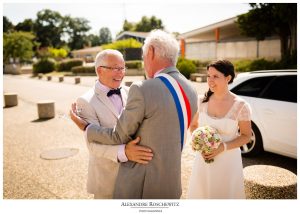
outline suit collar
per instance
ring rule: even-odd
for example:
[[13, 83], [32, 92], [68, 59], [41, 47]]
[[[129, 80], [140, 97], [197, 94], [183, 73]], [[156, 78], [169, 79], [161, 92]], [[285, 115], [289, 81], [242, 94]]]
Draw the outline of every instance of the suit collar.
[[173, 73], [177, 73], [178, 72], [179, 74], [179, 70], [174, 66], [169, 66], [171, 67], [168, 67], [164, 69], [160, 72], [158, 73], [164, 73], [168, 74]]
[[[103, 91], [98, 87], [96, 87], [96, 83], [93, 88], [96, 96], [104, 105], [106, 105], [109, 110], [117, 117], [119, 116], [119, 113], [118, 113], [116, 108], [111, 101], [107, 96], [107, 93]], [[125, 90], [122, 86], [121, 91], [121, 97], [123, 105], [124, 107], [127, 101], [127, 94]]]
[[123, 107], [125, 107], [125, 106], [127, 102], [127, 96], [128, 96], [126, 91], [123, 86], [121, 89], [121, 95]]

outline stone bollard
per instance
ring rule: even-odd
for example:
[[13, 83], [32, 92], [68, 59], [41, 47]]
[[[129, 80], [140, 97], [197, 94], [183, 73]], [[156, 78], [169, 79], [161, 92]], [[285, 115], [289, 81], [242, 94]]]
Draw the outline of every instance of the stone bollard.
[[39, 73], [38, 75], [38, 79], [42, 79], [43, 75], [44, 74]]
[[64, 76], [60, 76], [59, 78], [59, 82], [63, 82], [64, 80]]
[[37, 103], [38, 111], [38, 115], [39, 119], [45, 119], [54, 118], [55, 116], [55, 105], [54, 101], [50, 100], [42, 100], [44, 101], [40, 101]]
[[126, 86], [130, 87], [133, 82], [125, 82], [125, 86]]
[[47, 76], [47, 80], [50, 81], [51, 81], [52, 77], [53, 76]]
[[80, 77], [75, 77], [75, 84], [79, 84], [80, 82]]
[[5, 107], [10, 107], [17, 106], [18, 104], [17, 94], [15, 93], [5, 93], [4, 96]]
[[293, 173], [285, 169], [279, 167], [267, 165], [254, 165], [246, 167], [243, 169], [244, 176], [245, 193], [247, 199], [297, 199], [297, 176]]

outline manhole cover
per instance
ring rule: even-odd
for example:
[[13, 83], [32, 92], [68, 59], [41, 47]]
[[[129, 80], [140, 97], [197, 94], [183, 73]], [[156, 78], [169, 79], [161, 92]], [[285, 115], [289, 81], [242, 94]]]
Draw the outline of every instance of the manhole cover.
[[61, 148], [59, 149], [55, 149], [42, 152], [40, 156], [43, 159], [49, 160], [53, 160], [67, 158], [73, 156], [77, 154], [79, 150], [75, 148]]

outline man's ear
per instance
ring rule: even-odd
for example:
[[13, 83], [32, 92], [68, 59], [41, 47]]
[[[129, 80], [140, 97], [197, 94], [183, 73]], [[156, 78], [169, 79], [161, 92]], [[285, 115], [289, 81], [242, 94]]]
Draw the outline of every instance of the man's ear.
[[155, 55], [155, 48], [152, 46], [150, 46], [149, 49], [149, 54], [151, 54], [150, 57], [152, 59], [154, 59]]
[[98, 67], [97, 67], [96, 71], [98, 78], [102, 72], [102, 70], [100, 66]]

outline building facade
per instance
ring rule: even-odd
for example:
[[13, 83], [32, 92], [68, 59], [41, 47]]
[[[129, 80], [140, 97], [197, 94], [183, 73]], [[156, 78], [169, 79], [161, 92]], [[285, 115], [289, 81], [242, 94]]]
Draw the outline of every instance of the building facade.
[[280, 45], [280, 41], [278, 36], [269, 37], [262, 41], [258, 41], [254, 38], [248, 37], [242, 35], [237, 23], [237, 16], [214, 24], [187, 32], [179, 35], [181, 43], [181, 55], [189, 59], [208, 60], [223, 59], [225, 58], [230, 60], [251, 59], [264, 58], [270, 60], [278, 60], [281, 58]]

